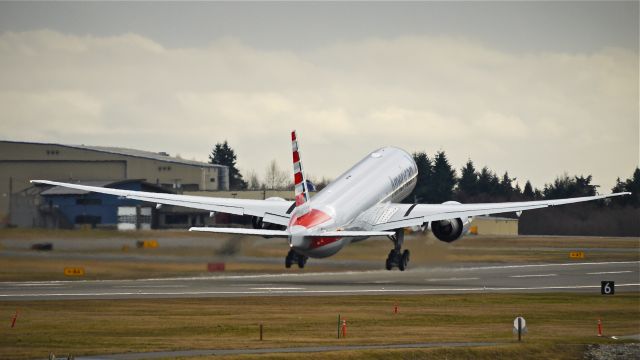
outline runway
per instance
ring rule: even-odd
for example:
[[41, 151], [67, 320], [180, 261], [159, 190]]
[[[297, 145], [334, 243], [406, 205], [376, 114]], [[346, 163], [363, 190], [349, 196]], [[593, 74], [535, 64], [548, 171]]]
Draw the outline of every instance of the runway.
[[512, 264], [504, 265], [486, 264], [459, 266], [418, 267], [404, 272], [383, 270], [326, 272], [306, 272], [296, 269], [277, 274], [242, 275], [224, 274], [211, 276], [126, 280], [94, 280], [15, 282], [0, 282], [0, 300], [43, 300], [98, 299], [207, 297], [280, 296], [327, 296], [350, 295], [413, 294], [496, 293], [561, 292], [585, 292], [600, 294], [601, 281], [615, 281], [615, 292], [640, 291], [640, 261], [623, 261], [619, 262], [579, 262], [532, 264]]

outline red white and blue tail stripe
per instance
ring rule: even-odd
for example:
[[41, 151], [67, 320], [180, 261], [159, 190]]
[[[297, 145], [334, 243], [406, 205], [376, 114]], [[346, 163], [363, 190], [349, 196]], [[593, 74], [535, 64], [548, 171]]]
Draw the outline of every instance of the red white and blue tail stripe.
[[294, 130], [291, 134], [292, 141], [293, 163], [294, 176], [295, 196], [296, 207], [299, 207], [308, 202], [310, 198], [309, 197], [308, 187], [304, 173], [300, 157], [300, 153], [298, 144], [297, 140], [296, 131]]

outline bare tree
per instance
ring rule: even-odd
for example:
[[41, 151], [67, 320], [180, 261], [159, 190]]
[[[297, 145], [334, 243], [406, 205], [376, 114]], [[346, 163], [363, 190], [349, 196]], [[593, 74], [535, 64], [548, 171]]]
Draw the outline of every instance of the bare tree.
[[266, 189], [273, 190], [279, 190], [287, 188], [290, 182], [288, 174], [283, 170], [279, 168], [275, 159], [270, 162], [270, 163], [267, 167], [265, 174], [265, 178], [264, 185]]
[[312, 191], [320, 191], [328, 185], [332, 180], [329, 178], [324, 176], [320, 179], [312, 175], [307, 175], [307, 180], [311, 182], [311, 183], [315, 189], [315, 190]]
[[258, 190], [260, 189], [262, 185], [257, 174], [254, 170], [248, 170], [243, 172], [245, 173], [248, 181], [248, 189], [251, 190]]

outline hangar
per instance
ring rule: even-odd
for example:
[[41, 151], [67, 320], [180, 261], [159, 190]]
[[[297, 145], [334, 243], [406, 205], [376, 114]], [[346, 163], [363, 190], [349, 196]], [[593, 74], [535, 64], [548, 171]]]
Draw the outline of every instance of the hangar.
[[512, 236], [517, 236], [519, 233], [519, 218], [512, 218], [492, 216], [476, 216], [473, 221], [469, 232], [474, 235], [489, 235]]
[[23, 205], [40, 194], [28, 181], [32, 179], [46, 179], [70, 182], [85, 181], [110, 182], [126, 180], [140, 180], [171, 191], [181, 193], [185, 191], [216, 191], [229, 189], [229, 172], [226, 166], [183, 159], [170, 156], [165, 152], [154, 152], [124, 148], [82, 145], [69, 145], [50, 143], [7, 141], [0, 141], [0, 223], [12, 224], [12, 213], [16, 211], [14, 204]]

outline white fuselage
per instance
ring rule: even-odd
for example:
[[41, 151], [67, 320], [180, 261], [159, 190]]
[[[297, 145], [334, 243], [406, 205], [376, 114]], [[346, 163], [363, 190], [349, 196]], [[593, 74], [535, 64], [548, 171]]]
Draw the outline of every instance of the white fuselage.
[[297, 252], [310, 257], [326, 257], [334, 254], [351, 241], [361, 240], [364, 238], [336, 237], [307, 237], [302, 234], [324, 231], [349, 230], [371, 230], [371, 223], [363, 216], [381, 204], [400, 201], [410, 194], [415, 186], [417, 175], [417, 167], [411, 155], [402, 149], [391, 147], [385, 147], [372, 152], [314, 196], [305, 207], [297, 208], [293, 211], [289, 225], [290, 237], [290, 246]]

